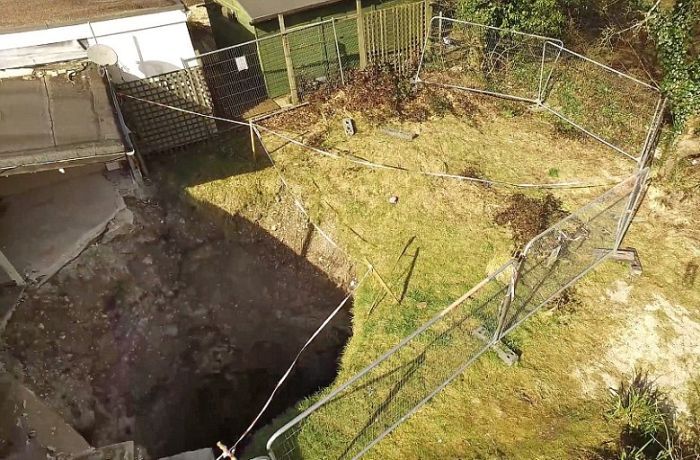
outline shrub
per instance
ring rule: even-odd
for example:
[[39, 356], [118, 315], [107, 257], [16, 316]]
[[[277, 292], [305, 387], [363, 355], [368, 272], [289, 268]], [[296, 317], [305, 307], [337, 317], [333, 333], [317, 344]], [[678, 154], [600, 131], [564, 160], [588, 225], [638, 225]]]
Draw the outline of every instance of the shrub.
[[567, 23], [567, 12], [587, 2], [583, 0], [502, 0], [493, 1], [479, 0], [462, 0], [457, 2], [455, 14], [457, 18], [512, 29], [555, 37], [560, 37], [563, 33]]
[[668, 460], [700, 458], [700, 442], [695, 429], [681, 429], [676, 422], [673, 406], [667, 397], [649, 377], [648, 372], [636, 371], [630, 381], [621, 383], [620, 387], [612, 392], [606, 416], [609, 420], [620, 423], [623, 427], [619, 439], [613, 448], [606, 445], [593, 454], [590, 458], [598, 460]]

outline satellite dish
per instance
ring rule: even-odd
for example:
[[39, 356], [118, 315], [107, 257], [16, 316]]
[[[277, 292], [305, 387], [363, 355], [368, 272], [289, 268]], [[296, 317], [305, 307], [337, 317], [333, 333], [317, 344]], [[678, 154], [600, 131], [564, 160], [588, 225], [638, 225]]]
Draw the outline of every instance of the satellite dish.
[[100, 44], [96, 44], [87, 48], [87, 54], [88, 60], [101, 66], [108, 66], [117, 64], [118, 58], [117, 53], [110, 47], [106, 45]]

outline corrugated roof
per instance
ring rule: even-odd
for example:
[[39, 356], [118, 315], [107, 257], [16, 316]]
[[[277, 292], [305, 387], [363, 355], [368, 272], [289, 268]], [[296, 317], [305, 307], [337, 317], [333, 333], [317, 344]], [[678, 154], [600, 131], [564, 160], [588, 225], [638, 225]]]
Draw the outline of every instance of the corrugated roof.
[[164, 10], [181, 8], [182, 5], [179, 0], [103, 0], [99, 1], [81, 0], [0, 0], [0, 33], [25, 30], [40, 29], [75, 24], [88, 21], [104, 20], [135, 15]]
[[312, 9], [322, 6], [338, 3], [344, 0], [237, 0], [251, 17], [253, 23], [260, 22], [271, 19], [276, 18], [278, 14], [290, 14]]

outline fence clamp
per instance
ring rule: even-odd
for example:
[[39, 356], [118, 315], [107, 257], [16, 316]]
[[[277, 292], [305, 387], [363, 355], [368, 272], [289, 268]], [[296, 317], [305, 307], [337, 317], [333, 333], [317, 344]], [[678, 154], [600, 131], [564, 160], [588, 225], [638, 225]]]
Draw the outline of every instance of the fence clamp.
[[221, 456], [218, 458], [228, 458], [232, 460], [237, 460], [233, 452], [226, 445], [219, 441], [218, 443], [217, 441], [217, 446], [222, 452]]

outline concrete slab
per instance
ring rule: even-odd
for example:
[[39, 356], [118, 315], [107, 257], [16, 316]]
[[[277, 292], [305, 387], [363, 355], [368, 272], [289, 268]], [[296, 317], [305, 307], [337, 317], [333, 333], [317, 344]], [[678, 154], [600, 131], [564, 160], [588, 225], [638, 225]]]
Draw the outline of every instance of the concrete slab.
[[17, 168], [33, 165], [124, 154], [126, 150], [105, 83], [95, 68], [91, 67], [70, 80], [66, 74], [30, 79], [0, 79], [0, 169], [0, 173], [13, 172]]
[[181, 453], [173, 456], [161, 458], [160, 460], [215, 460], [215, 456], [211, 448], [207, 448]]
[[69, 455], [79, 453], [90, 449], [90, 445], [56, 413], [45, 405], [36, 395], [20, 383], [6, 375], [0, 373], [0, 458], [16, 460], [46, 460], [49, 453], [53, 456], [60, 453]]
[[54, 147], [53, 133], [47, 96], [43, 79], [30, 80], [18, 79], [0, 80], [0, 140], [0, 154], [7, 154], [27, 150]]
[[3, 203], [4, 212], [0, 216], [0, 248], [21, 274], [31, 281], [45, 281], [71, 260], [104, 231], [107, 225], [125, 205], [123, 200], [113, 185], [101, 174], [91, 174], [4, 198]]

